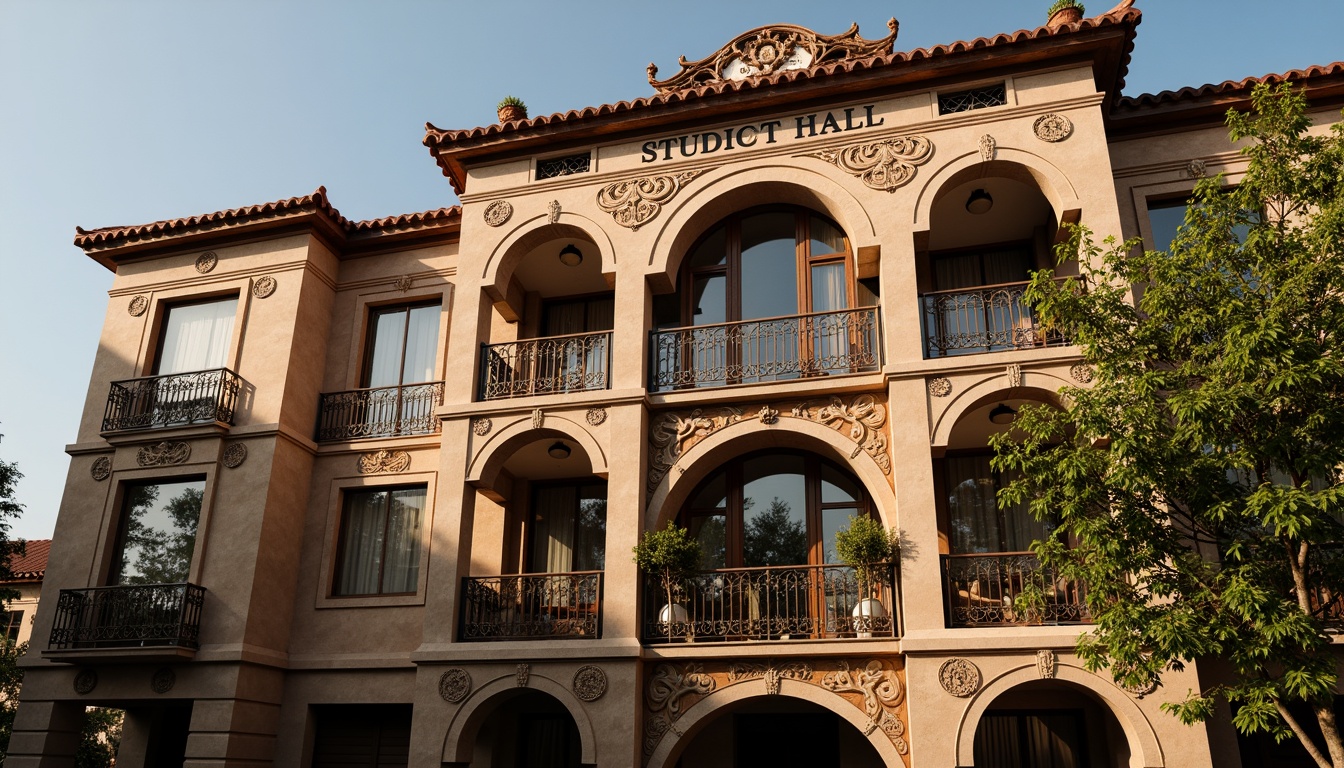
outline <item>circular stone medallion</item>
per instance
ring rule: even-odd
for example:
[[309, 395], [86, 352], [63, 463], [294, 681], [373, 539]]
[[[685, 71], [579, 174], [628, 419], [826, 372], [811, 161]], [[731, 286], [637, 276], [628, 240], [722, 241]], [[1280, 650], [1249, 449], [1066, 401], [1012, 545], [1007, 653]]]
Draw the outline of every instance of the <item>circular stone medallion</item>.
[[939, 682], [948, 694], [963, 698], [971, 696], [979, 690], [981, 683], [981, 674], [977, 667], [969, 660], [962, 658], [954, 658], [946, 661], [940, 666], [938, 674]]
[[472, 687], [472, 681], [468, 672], [461, 668], [453, 668], [446, 671], [441, 675], [439, 683], [439, 693], [444, 700], [451, 703], [460, 703], [470, 694]]
[[112, 467], [111, 459], [107, 457], [99, 457], [92, 464], [90, 471], [92, 478], [97, 481], [104, 481], [110, 476]]
[[485, 209], [483, 215], [483, 219], [488, 226], [495, 227], [501, 226], [508, 221], [513, 212], [513, 207], [507, 200], [498, 200], [489, 204]]
[[248, 453], [246, 446], [242, 443], [233, 443], [224, 449], [222, 456], [222, 461], [225, 467], [232, 469], [237, 468], [246, 460]]
[[580, 668], [575, 674], [572, 685], [572, 689], [577, 697], [586, 702], [591, 702], [600, 698], [605, 694], [608, 685], [607, 678], [603, 670], [595, 666], [588, 665]]
[[148, 298], [142, 295], [137, 295], [131, 299], [128, 305], [128, 313], [132, 316], [138, 317], [144, 315], [148, 308], [149, 304]]
[[217, 254], [211, 250], [203, 253], [196, 259], [195, 266], [198, 273], [205, 274], [211, 272], [217, 264], [218, 260]]
[[98, 681], [98, 675], [94, 670], [86, 669], [80, 671], [76, 676], [73, 683], [73, 687], [76, 692], [82, 695], [90, 693], [96, 688]]
[[154, 673], [151, 679], [151, 689], [158, 694], [163, 694], [169, 692], [175, 686], [176, 678], [175, 672], [170, 668], [161, 668]]
[[276, 279], [270, 276], [262, 276], [255, 281], [252, 291], [256, 298], [263, 299], [272, 295], [275, 291], [277, 287], [277, 283]]

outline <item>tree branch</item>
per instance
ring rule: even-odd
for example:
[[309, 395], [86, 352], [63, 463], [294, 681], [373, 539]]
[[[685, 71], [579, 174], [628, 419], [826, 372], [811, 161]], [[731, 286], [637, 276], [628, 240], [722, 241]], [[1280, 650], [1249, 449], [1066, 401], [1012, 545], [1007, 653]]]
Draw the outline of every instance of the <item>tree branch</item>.
[[1280, 700], [1274, 699], [1276, 709], [1310, 755], [1320, 768], [1333, 768], [1331, 762], [1318, 748]]

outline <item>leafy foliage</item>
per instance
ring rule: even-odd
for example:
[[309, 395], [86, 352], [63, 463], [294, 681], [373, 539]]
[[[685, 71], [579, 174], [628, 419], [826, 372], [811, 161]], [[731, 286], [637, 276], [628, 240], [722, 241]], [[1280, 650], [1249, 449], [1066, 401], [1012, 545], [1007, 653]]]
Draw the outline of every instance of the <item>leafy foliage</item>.
[[848, 528], [836, 532], [836, 551], [842, 562], [854, 568], [860, 584], [867, 586], [873, 583], [872, 565], [893, 562], [899, 557], [900, 537], [897, 529], [885, 530], [878, 521], [866, 515], [849, 516]]
[[0, 641], [0, 765], [7, 753], [14, 720], [18, 704], [18, 697], [23, 676], [23, 672], [19, 665], [19, 660], [27, 650], [28, 643], [21, 643], [16, 645]]
[[[1188, 723], [1209, 719], [1219, 698], [1237, 705], [1234, 723], [1243, 732], [1268, 731], [1281, 740], [1296, 734], [1321, 765], [1344, 766], [1344, 756], [1331, 705], [1338, 674], [1326, 626], [1344, 619], [1344, 484], [1339, 471], [1344, 461], [1344, 258], [1344, 131], [1338, 124], [1329, 136], [1309, 135], [1304, 100], [1288, 88], [1256, 87], [1253, 114], [1229, 114], [1232, 140], [1246, 140], [1247, 174], [1233, 190], [1221, 178], [1202, 180], [1169, 252], [1140, 252], [1137, 242], [1097, 244], [1087, 229], [1077, 227], [1059, 253], [1079, 258], [1082, 276], [1055, 283], [1048, 269], [1036, 275], [1026, 295], [1046, 323], [1075, 340], [1095, 374], [1092, 388], [1064, 388], [1065, 409], [1023, 407], [1014, 425], [1020, 444], [1001, 434], [994, 439], [996, 469], [1021, 471], [1021, 478], [1001, 492], [1001, 504], [1027, 503], [1038, 518], [1057, 516], [1066, 534], [1035, 545], [1044, 565], [1087, 585], [1087, 603], [1097, 627], [1079, 640], [1078, 653], [1092, 670], [1108, 667], [1122, 685], [1143, 686], [1197, 658], [1222, 658], [1233, 672], [1228, 680], [1163, 706]], [[1285, 703], [1309, 703], [1325, 733], [1328, 760], [1292, 720]]]
[[[22, 476], [15, 463], [0, 460], [0, 581], [6, 581], [12, 578], [10, 567], [11, 556], [22, 555], [25, 551], [25, 543], [21, 541], [14, 541], [9, 538], [10, 525], [9, 521], [20, 516], [23, 510], [23, 505], [17, 502], [15, 495], [15, 486]], [[13, 588], [2, 587], [0, 591], [0, 601], [8, 601], [18, 598], [18, 593]]]
[[701, 559], [701, 549], [698, 541], [690, 536], [689, 531], [670, 522], [666, 529], [646, 531], [641, 540], [633, 549], [634, 559], [639, 568], [647, 573], [660, 575], [666, 583], [674, 583], [682, 581], [696, 569]]
[[110, 768], [115, 765], [115, 759], [120, 743], [125, 712], [116, 709], [92, 707], [86, 709], [84, 724], [75, 755], [75, 768]]
[[1080, 14], [1085, 13], [1085, 8], [1083, 4], [1077, 0], [1056, 0], [1049, 8], [1047, 12], [1047, 20], [1057, 12], [1066, 8], [1077, 8]]
[[[792, 565], [806, 562], [808, 545], [806, 528], [802, 520], [794, 519], [789, 503], [775, 497], [765, 511], [750, 515], [744, 526], [743, 561], [749, 567]], [[752, 499], [747, 499], [743, 506], [748, 506]]]

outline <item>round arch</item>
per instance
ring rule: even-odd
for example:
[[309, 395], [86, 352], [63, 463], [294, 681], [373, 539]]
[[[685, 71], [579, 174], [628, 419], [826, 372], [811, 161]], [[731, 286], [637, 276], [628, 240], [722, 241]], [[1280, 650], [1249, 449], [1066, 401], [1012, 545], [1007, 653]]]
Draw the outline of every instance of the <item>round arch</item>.
[[468, 465], [466, 481], [478, 487], [493, 487], [501, 469], [515, 451], [525, 444], [549, 437], [569, 438], [580, 446], [590, 461], [592, 474], [605, 478], [609, 470], [607, 456], [601, 445], [588, 429], [579, 423], [563, 416], [546, 415], [543, 428], [533, 428], [531, 415], [520, 415], [514, 420], [493, 432], [478, 449]]
[[[676, 722], [677, 730], [668, 729], [650, 756], [647, 768], [667, 768], [674, 765], [681, 752], [726, 706], [748, 700], [770, 696], [765, 680], [751, 680], [716, 690], [687, 709]], [[863, 733], [869, 729], [869, 722], [863, 712], [841, 696], [818, 686], [790, 679], [782, 679], [778, 696], [806, 701], [817, 705], [833, 713]], [[880, 728], [874, 728], [865, 737], [887, 766], [900, 766], [905, 763], [895, 746]]]
[[526, 688], [519, 688], [513, 675], [501, 676], [478, 688], [460, 705], [450, 721], [442, 751], [442, 762], [469, 764], [472, 760], [477, 734], [482, 724], [505, 698], [529, 691], [544, 693], [557, 701], [569, 712], [579, 732], [581, 748], [581, 762], [585, 765], [596, 765], [596, 740], [593, 727], [582, 705], [565, 686], [543, 675], [532, 672]]
[[999, 176], [1017, 180], [1038, 188], [1050, 204], [1059, 220], [1064, 220], [1067, 212], [1082, 208], [1074, 185], [1059, 167], [1039, 155], [1010, 147], [999, 147], [996, 160], [983, 161], [978, 153], [968, 153], [958, 156], [929, 175], [918, 193], [911, 223], [915, 231], [929, 231], [934, 202], [946, 191], [962, 183], [981, 176]]
[[874, 238], [875, 227], [868, 213], [855, 196], [834, 180], [815, 170], [778, 164], [735, 170], [693, 186], [685, 191], [675, 210], [670, 211], [655, 234], [648, 264], [651, 270], [649, 277], [659, 291], [672, 291], [682, 261], [696, 240], [718, 222], [735, 212], [763, 204], [775, 203], [796, 205], [823, 213], [833, 219], [850, 239], [851, 249], [858, 249], [857, 239]]
[[885, 526], [897, 526], [894, 498], [886, 475], [874, 459], [835, 429], [811, 421], [781, 416], [775, 424], [764, 424], [750, 417], [726, 426], [702, 440], [679, 457], [673, 470], [669, 471], [654, 488], [646, 512], [648, 530], [658, 530], [675, 517], [696, 486], [729, 459], [757, 450], [776, 448], [788, 448], [809, 451], [830, 459], [853, 473], [865, 487], [876, 511]]
[[[961, 388], [941, 412], [935, 414], [931, 438], [931, 447], [944, 447], [948, 445], [953, 429], [962, 417], [992, 400], [1012, 398], [1033, 399], [1057, 406], [1062, 405], [1057, 389], [1073, 384], [1053, 373], [1033, 370], [1029, 374], [1033, 381], [1031, 385], [1011, 388], [1004, 386], [1002, 372], [989, 373], [968, 386]], [[1025, 379], [1029, 372], [1022, 372]]]
[[569, 238], [585, 240], [596, 246], [601, 262], [601, 271], [610, 283], [615, 276], [616, 262], [614, 247], [608, 235], [598, 222], [586, 216], [562, 210], [556, 223], [551, 223], [548, 216], [540, 215], [522, 221], [496, 244], [485, 264], [480, 277], [492, 301], [503, 301], [507, 295], [511, 278], [524, 256], [542, 244], [559, 239]]
[[[1131, 768], [1165, 768], [1164, 757], [1154, 729], [1142, 710], [1129, 695], [1095, 675], [1083, 669], [1060, 661], [1056, 667], [1055, 679], [1079, 687], [1094, 698], [1115, 717], [1125, 735], [1130, 748]], [[997, 697], [1018, 685], [1039, 680], [1041, 675], [1034, 663], [1013, 669], [988, 682], [969, 702], [958, 725], [956, 737], [956, 764], [960, 766], [973, 766], [974, 739], [981, 717]]]

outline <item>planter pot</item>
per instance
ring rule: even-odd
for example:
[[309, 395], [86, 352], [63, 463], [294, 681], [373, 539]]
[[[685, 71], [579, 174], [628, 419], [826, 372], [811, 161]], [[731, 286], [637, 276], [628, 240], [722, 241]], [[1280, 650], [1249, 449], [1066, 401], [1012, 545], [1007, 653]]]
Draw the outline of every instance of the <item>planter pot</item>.
[[1081, 20], [1082, 17], [1080, 9], [1076, 7], [1065, 7], [1055, 12], [1047, 22], [1047, 26], [1051, 28], [1056, 28], [1063, 25], [1075, 23]]
[[683, 624], [689, 622], [689, 615], [685, 608], [678, 604], [673, 604], [669, 605], [665, 604], [660, 611], [659, 616], [659, 623], [665, 625], [670, 622]]
[[866, 598], [858, 602], [852, 610], [853, 624], [858, 638], [872, 638], [871, 630], [875, 623], [872, 619], [885, 617], [888, 615], [885, 606], [877, 598]]
[[510, 105], [498, 108], [498, 117], [499, 123], [506, 123], [511, 121], [527, 119], [526, 111], [521, 107]]

